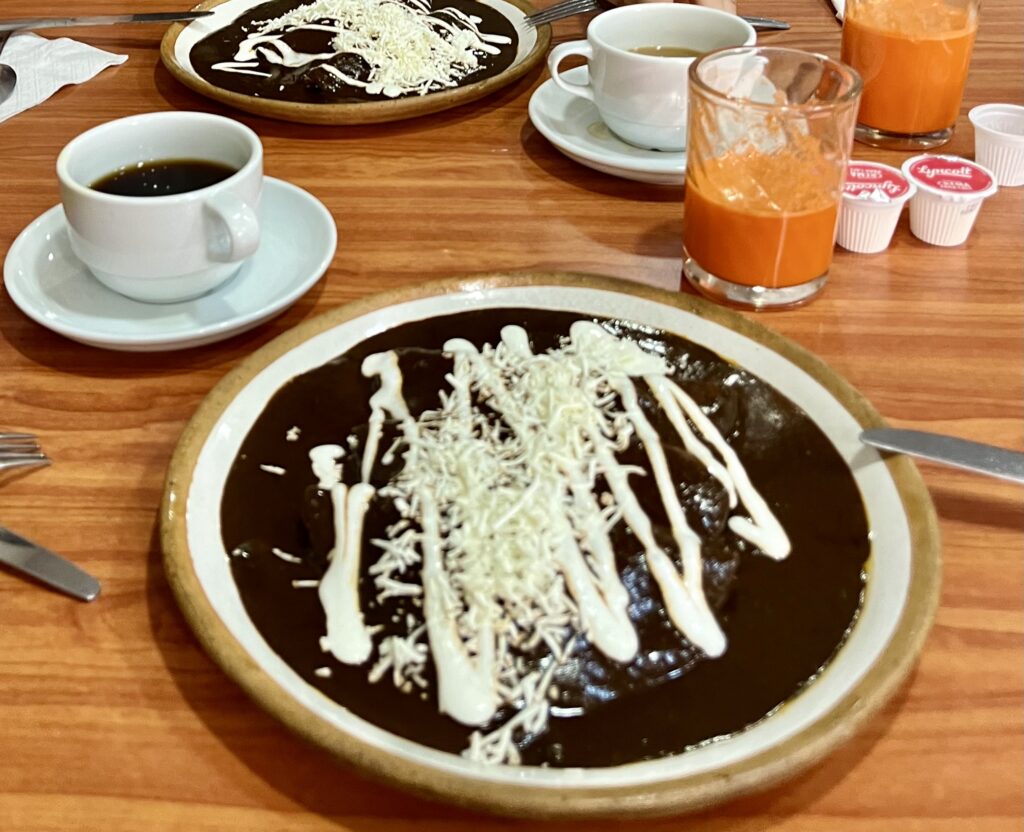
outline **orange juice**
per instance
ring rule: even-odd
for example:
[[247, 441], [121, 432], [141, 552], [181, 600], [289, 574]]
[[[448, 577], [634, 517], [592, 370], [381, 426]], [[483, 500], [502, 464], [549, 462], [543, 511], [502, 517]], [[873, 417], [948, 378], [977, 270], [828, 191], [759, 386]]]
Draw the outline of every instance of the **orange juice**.
[[934, 132], [952, 127], [958, 115], [977, 27], [976, 15], [970, 4], [952, 5], [942, 0], [852, 0], [848, 4], [843, 30], [841, 59], [859, 72], [864, 82], [858, 121], [867, 126], [892, 133], [909, 134]]
[[838, 208], [834, 203], [804, 213], [759, 214], [710, 199], [688, 183], [685, 199], [685, 219], [684, 244], [689, 254], [704, 269], [714, 275], [734, 283], [779, 288], [807, 283], [826, 273], [831, 263]]
[[827, 273], [832, 257], [843, 168], [842, 160], [829, 159], [813, 136], [792, 137], [789, 145], [772, 155], [748, 151], [706, 159], [688, 169], [684, 208], [684, 245], [690, 257], [713, 276], [741, 285], [780, 288], [807, 283]]

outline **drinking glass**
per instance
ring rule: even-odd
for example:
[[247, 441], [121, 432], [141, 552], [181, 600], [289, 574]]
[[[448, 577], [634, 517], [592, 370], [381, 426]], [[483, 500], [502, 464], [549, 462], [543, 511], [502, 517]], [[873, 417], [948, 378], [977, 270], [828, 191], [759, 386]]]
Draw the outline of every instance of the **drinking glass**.
[[684, 227], [684, 275], [699, 291], [717, 300], [758, 309], [796, 305], [810, 300], [825, 286], [832, 257], [839, 206], [861, 88], [860, 76], [850, 67], [821, 55], [775, 47], [736, 47], [709, 53], [690, 66], [690, 103]]
[[856, 133], [857, 140], [874, 146], [905, 150], [921, 150], [941, 145], [951, 138], [959, 112], [977, 28], [979, 0], [846, 0], [841, 58], [863, 76], [864, 88]]

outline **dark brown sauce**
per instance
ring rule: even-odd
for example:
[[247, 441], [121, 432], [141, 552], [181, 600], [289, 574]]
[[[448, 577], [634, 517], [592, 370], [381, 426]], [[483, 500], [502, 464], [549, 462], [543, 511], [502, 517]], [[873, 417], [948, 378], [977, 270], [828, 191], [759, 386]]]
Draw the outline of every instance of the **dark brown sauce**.
[[[573, 660], [556, 679], [560, 694], [546, 733], [523, 743], [523, 764], [566, 766], [609, 766], [673, 754], [709, 740], [742, 731], [794, 696], [832, 657], [857, 616], [869, 547], [866, 517], [852, 475], [825, 435], [804, 413], [766, 383], [689, 341], [624, 322], [610, 321], [608, 328], [664, 355], [675, 368], [674, 378], [702, 405], [741, 458], [751, 478], [790, 535], [794, 550], [786, 560], [774, 562], [725, 530], [727, 511], [720, 485], [681, 448], [669, 449], [671, 466], [687, 508], [689, 522], [704, 537], [705, 586], [730, 644], [723, 657], [710, 661], [672, 627], [638, 545], [621, 523], [614, 540], [641, 643], [640, 656], [628, 666], [617, 665], [578, 639]], [[568, 313], [513, 309], [467, 313], [406, 324], [362, 342], [347, 354], [288, 382], [271, 400], [246, 438], [227, 480], [221, 511], [224, 547], [246, 553], [232, 557], [233, 574], [248, 613], [267, 642], [303, 678], [354, 713], [387, 730], [429, 746], [459, 754], [468, 744], [469, 729], [438, 713], [432, 669], [428, 661], [428, 692], [402, 693], [386, 678], [373, 685], [366, 678], [375, 656], [362, 667], [347, 667], [319, 649], [325, 618], [315, 588], [292, 588], [292, 580], [321, 578], [333, 540], [329, 496], [317, 490], [307, 450], [318, 444], [343, 444], [348, 434], [364, 435], [374, 385], [362, 377], [359, 367], [365, 355], [394, 348], [400, 352], [405, 394], [412, 414], [436, 405], [449, 362], [438, 353], [445, 340], [457, 335], [480, 345], [497, 342], [501, 326], [514, 323], [525, 327], [537, 352], [554, 347], [579, 316]], [[384, 634], [407, 632], [393, 617], [422, 614], [404, 599], [375, 604], [375, 588], [364, 572], [377, 550], [365, 547], [361, 599], [367, 623], [384, 625]], [[653, 522], [665, 526], [656, 489], [641, 478], [631, 481]], [[394, 518], [383, 503], [372, 506], [363, 539], [379, 536]], [[653, 403], [645, 401], [645, 409], [663, 437], [671, 434]], [[272, 545], [303, 558], [303, 564], [286, 563], [270, 552]], [[261, 471], [261, 463], [285, 468], [283, 477]], [[373, 478], [378, 484], [394, 473], [378, 466]], [[302, 430], [298, 441], [287, 441], [286, 432], [295, 425]], [[346, 465], [346, 480], [355, 481], [359, 465]], [[326, 666], [333, 672], [329, 679], [314, 675], [314, 669]], [[630, 448], [630, 462], [642, 462], [641, 454]], [[492, 728], [511, 715], [500, 713]]]
[[[369, 94], [362, 87], [346, 84], [331, 73], [318, 68], [324, 61], [315, 61], [300, 68], [287, 68], [272, 64], [260, 57], [257, 71], [271, 73], [268, 78], [213, 69], [213, 65], [234, 59], [238, 46], [261, 22], [275, 19], [303, 4], [300, 0], [272, 0], [251, 8], [228, 25], [196, 43], [190, 51], [191, 64], [200, 77], [217, 87], [242, 94], [269, 99], [303, 103], [337, 103], [394, 100], [382, 94]], [[461, 87], [498, 75], [511, 65], [517, 52], [518, 37], [511, 22], [492, 7], [470, 0], [434, 0], [432, 7], [435, 12], [445, 8], [453, 8], [482, 19], [478, 26], [482, 33], [510, 37], [510, 43], [501, 45], [497, 55], [479, 53], [480, 68], [467, 75], [457, 83]], [[331, 52], [332, 32], [300, 30], [287, 33], [283, 41], [295, 51], [308, 54]], [[359, 55], [341, 54], [329, 60], [351, 77], [366, 80], [370, 68]]]

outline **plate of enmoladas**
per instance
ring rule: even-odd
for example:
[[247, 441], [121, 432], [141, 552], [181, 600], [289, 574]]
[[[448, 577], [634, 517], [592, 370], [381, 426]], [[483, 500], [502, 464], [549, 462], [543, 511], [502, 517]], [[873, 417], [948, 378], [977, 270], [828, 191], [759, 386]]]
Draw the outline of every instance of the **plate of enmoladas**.
[[884, 459], [858, 441], [859, 432], [885, 423], [864, 397], [813, 355], [758, 323], [694, 297], [584, 273], [476, 274], [400, 289], [343, 306], [278, 337], [230, 372], [202, 403], [180, 439], [169, 469], [161, 517], [166, 573], [184, 614], [211, 656], [255, 701], [297, 733], [362, 772], [420, 794], [491, 812], [538, 817], [641, 816], [691, 811], [767, 787], [815, 765], [873, 717], [910, 672], [933, 619], [940, 587], [940, 550], [934, 509], [915, 467], [905, 458]]
[[521, 78], [540, 64], [551, 42], [550, 26], [530, 27], [523, 20], [536, 9], [526, 0], [296, 0], [208, 0], [195, 8], [214, 11], [211, 16], [170, 26], [161, 43], [161, 60], [175, 79], [196, 92], [240, 110], [280, 120], [323, 125], [352, 125], [394, 121], [431, 114], [484, 98]]

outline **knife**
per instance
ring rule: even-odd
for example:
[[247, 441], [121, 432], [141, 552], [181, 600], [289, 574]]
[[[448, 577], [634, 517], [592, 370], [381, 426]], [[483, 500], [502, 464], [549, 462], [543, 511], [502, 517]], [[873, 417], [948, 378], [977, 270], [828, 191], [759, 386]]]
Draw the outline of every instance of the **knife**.
[[97, 580], [60, 556], [23, 538], [7, 529], [0, 527], [0, 563], [6, 564], [23, 573], [27, 574], [52, 587], [83, 601], [93, 601], [100, 593], [100, 585]]
[[907, 429], [882, 428], [863, 431], [859, 437], [863, 443], [883, 450], [902, 453], [1019, 483], [1024, 483], [1024, 453], [949, 436]]
[[59, 18], [32, 18], [0, 20], [0, 32], [10, 31], [120, 24], [125, 23], [157, 23], [192, 20], [212, 15], [212, 11], [190, 11], [111, 15]]
[[742, 19], [748, 23], [757, 30], [762, 31], [786, 31], [791, 28], [790, 24], [784, 21], [770, 18], [743, 15]]

